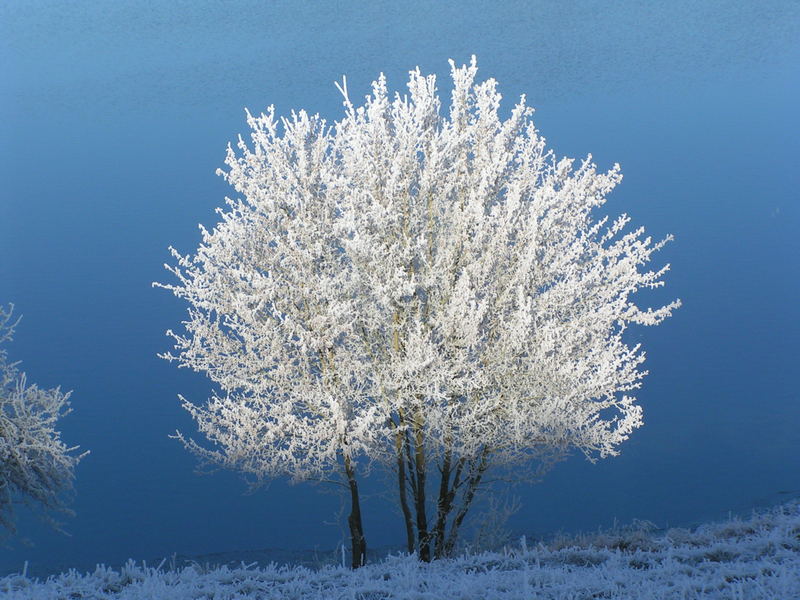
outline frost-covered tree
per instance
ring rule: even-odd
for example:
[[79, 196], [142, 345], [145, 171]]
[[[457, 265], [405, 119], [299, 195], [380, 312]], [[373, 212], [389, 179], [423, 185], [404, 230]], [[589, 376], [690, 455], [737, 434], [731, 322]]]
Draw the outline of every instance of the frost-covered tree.
[[166, 287], [192, 304], [186, 335], [174, 335], [180, 364], [207, 373], [225, 392], [202, 407], [184, 403], [215, 448], [186, 443], [209, 461], [264, 477], [283, 473], [310, 479], [339, 469], [350, 483], [356, 506], [355, 461], [375, 458], [394, 469], [408, 547], [425, 560], [452, 554], [459, 530], [490, 468], [531, 466], [540, 473], [575, 448], [592, 460], [612, 454], [642, 422], [641, 409], [629, 393], [641, 386], [644, 352], [622, 339], [629, 324], [657, 325], [681, 304], [677, 301], [656, 309], [641, 310], [630, 297], [639, 289], [660, 287], [668, 265], [654, 272], [641, 269], [670, 238], [655, 243], [639, 229], [622, 233], [630, 218], [592, 218], [621, 177], [618, 165], [600, 174], [589, 157], [577, 166], [569, 159], [557, 160], [535, 128], [523, 96], [506, 121], [499, 117], [500, 96], [492, 79], [477, 84], [475, 57], [468, 66], [452, 67], [453, 89], [449, 114], [442, 115], [434, 77], [411, 71], [407, 95], [390, 98], [382, 75], [363, 106], [354, 107], [343, 83], [345, 117], [331, 127], [302, 111], [277, 122], [273, 108], [257, 117], [248, 114], [252, 140], [229, 149], [223, 176], [241, 196], [219, 212], [223, 221], [211, 232], [202, 230], [203, 242], [195, 257], [176, 255], [179, 285]]
[[[46, 518], [53, 526], [58, 527], [58, 523], [52, 518], [51, 512], [72, 514], [66, 506], [65, 495], [72, 490], [75, 466], [86, 453], [76, 454], [77, 447], [66, 447], [55, 427], [56, 421], [70, 412], [68, 399], [71, 393], [62, 393], [59, 388], [46, 390], [27, 382], [25, 374], [18, 371], [16, 363], [10, 363], [5, 349], [0, 347], [0, 525], [9, 533], [15, 533], [14, 505], [23, 504], [43, 510]], [[11, 322], [12, 308], [0, 308], [0, 344], [11, 341], [15, 324]]]

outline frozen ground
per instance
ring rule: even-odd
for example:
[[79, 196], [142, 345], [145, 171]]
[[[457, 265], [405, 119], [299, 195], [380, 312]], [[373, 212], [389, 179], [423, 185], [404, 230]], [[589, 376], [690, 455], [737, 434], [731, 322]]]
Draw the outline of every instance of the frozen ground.
[[528, 548], [524, 539], [500, 552], [480, 554], [422, 565], [414, 557], [394, 556], [355, 571], [332, 565], [315, 570], [304, 567], [249, 566], [210, 568], [197, 564], [175, 568], [164, 562], [156, 568], [130, 562], [118, 571], [101, 566], [86, 575], [73, 570], [41, 581], [18, 574], [0, 578], [0, 596], [8, 600], [37, 599], [65, 599], [194, 600], [198, 599], [421, 600], [567, 599], [572, 600], [665, 599], [800, 600], [800, 502], [795, 501], [749, 518], [702, 526], [692, 530], [674, 528], [660, 534], [651, 533], [646, 523], [618, 531], [561, 539]]

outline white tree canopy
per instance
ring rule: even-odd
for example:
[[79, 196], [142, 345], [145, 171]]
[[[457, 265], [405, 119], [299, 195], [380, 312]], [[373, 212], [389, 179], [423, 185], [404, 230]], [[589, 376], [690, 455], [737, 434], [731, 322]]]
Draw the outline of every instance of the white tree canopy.
[[[0, 525], [12, 534], [15, 530], [14, 505], [20, 503], [44, 509], [47, 520], [54, 526], [59, 527], [48, 512], [70, 513], [65, 504], [64, 494], [72, 489], [75, 465], [87, 453], [75, 454], [76, 447], [66, 447], [55, 427], [58, 420], [70, 412], [68, 399], [71, 393], [62, 393], [59, 388], [46, 390], [27, 382], [25, 374], [18, 371], [16, 363], [10, 363], [5, 349], [0, 347]], [[0, 344], [11, 341], [15, 324], [11, 322], [12, 308], [0, 308]]]

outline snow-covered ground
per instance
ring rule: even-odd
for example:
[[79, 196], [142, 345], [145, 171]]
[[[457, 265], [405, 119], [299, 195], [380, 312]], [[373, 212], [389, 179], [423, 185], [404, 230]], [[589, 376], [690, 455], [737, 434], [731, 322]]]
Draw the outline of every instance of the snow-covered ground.
[[706, 525], [691, 530], [674, 528], [658, 534], [649, 532], [646, 524], [618, 531], [551, 541], [548, 545], [527, 545], [524, 539], [505, 550], [422, 564], [410, 556], [393, 556], [355, 571], [331, 565], [316, 570], [300, 567], [242, 565], [211, 568], [196, 564], [175, 568], [163, 563], [156, 568], [130, 562], [118, 571], [101, 566], [88, 575], [72, 571], [41, 581], [18, 574], [0, 578], [0, 597], [9, 600], [36, 599], [65, 599], [194, 600], [198, 599], [419, 600], [568, 599], [572, 600], [663, 599], [800, 600], [800, 502], [795, 501], [746, 519]]

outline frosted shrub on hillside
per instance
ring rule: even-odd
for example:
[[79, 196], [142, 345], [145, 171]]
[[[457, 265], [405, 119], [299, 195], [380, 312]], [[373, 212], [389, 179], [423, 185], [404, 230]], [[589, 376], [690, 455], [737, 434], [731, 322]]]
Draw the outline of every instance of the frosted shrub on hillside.
[[[14, 505], [20, 503], [44, 510], [51, 525], [58, 525], [48, 514], [54, 512], [71, 513], [65, 506], [64, 494], [71, 490], [74, 477], [74, 467], [84, 455], [74, 454], [75, 448], [68, 447], [60, 440], [60, 433], [55, 429], [56, 421], [70, 412], [68, 403], [69, 393], [62, 393], [59, 388], [46, 390], [27, 382], [25, 374], [18, 371], [16, 363], [10, 363], [5, 348], [0, 348], [0, 525], [9, 533], [15, 533]], [[11, 322], [12, 307], [6, 308], [0, 307], [0, 345], [11, 340], [15, 323]]]
[[375, 83], [363, 106], [354, 106], [343, 83], [345, 118], [331, 126], [302, 110], [278, 121], [272, 108], [259, 116], [247, 114], [252, 136], [229, 150], [223, 175], [241, 197], [229, 200], [214, 231], [202, 230], [202, 243], [194, 257], [174, 253], [178, 266], [167, 266], [180, 283], [164, 286], [191, 304], [185, 334], [172, 333], [178, 353], [164, 357], [208, 375], [223, 391], [202, 406], [183, 401], [213, 448], [184, 439], [188, 447], [208, 461], [262, 478], [286, 474], [298, 479], [328, 478], [340, 473], [352, 497], [351, 534], [362, 541], [355, 468], [374, 458], [394, 470], [408, 548], [424, 560], [452, 554], [464, 519], [490, 468], [529, 465], [540, 474], [575, 448], [591, 459], [617, 454], [619, 445], [642, 423], [642, 411], [630, 393], [641, 386], [644, 351], [622, 341], [628, 325], [658, 325], [680, 302], [642, 311], [631, 298], [638, 289], [661, 287], [667, 266], [651, 272], [643, 268], [670, 237], [655, 243], [639, 228], [623, 234], [630, 217], [592, 219], [621, 178], [618, 165], [602, 174], [590, 160], [557, 159], [535, 128], [523, 97], [504, 122], [499, 116], [500, 95], [493, 79], [477, 84], [475, 57], [469, 66], [450, 65], [454, 88], [449, 114], [442, 114], [434, 77], [411, 71], [407, 96], [390, 97], [383, 75]]

